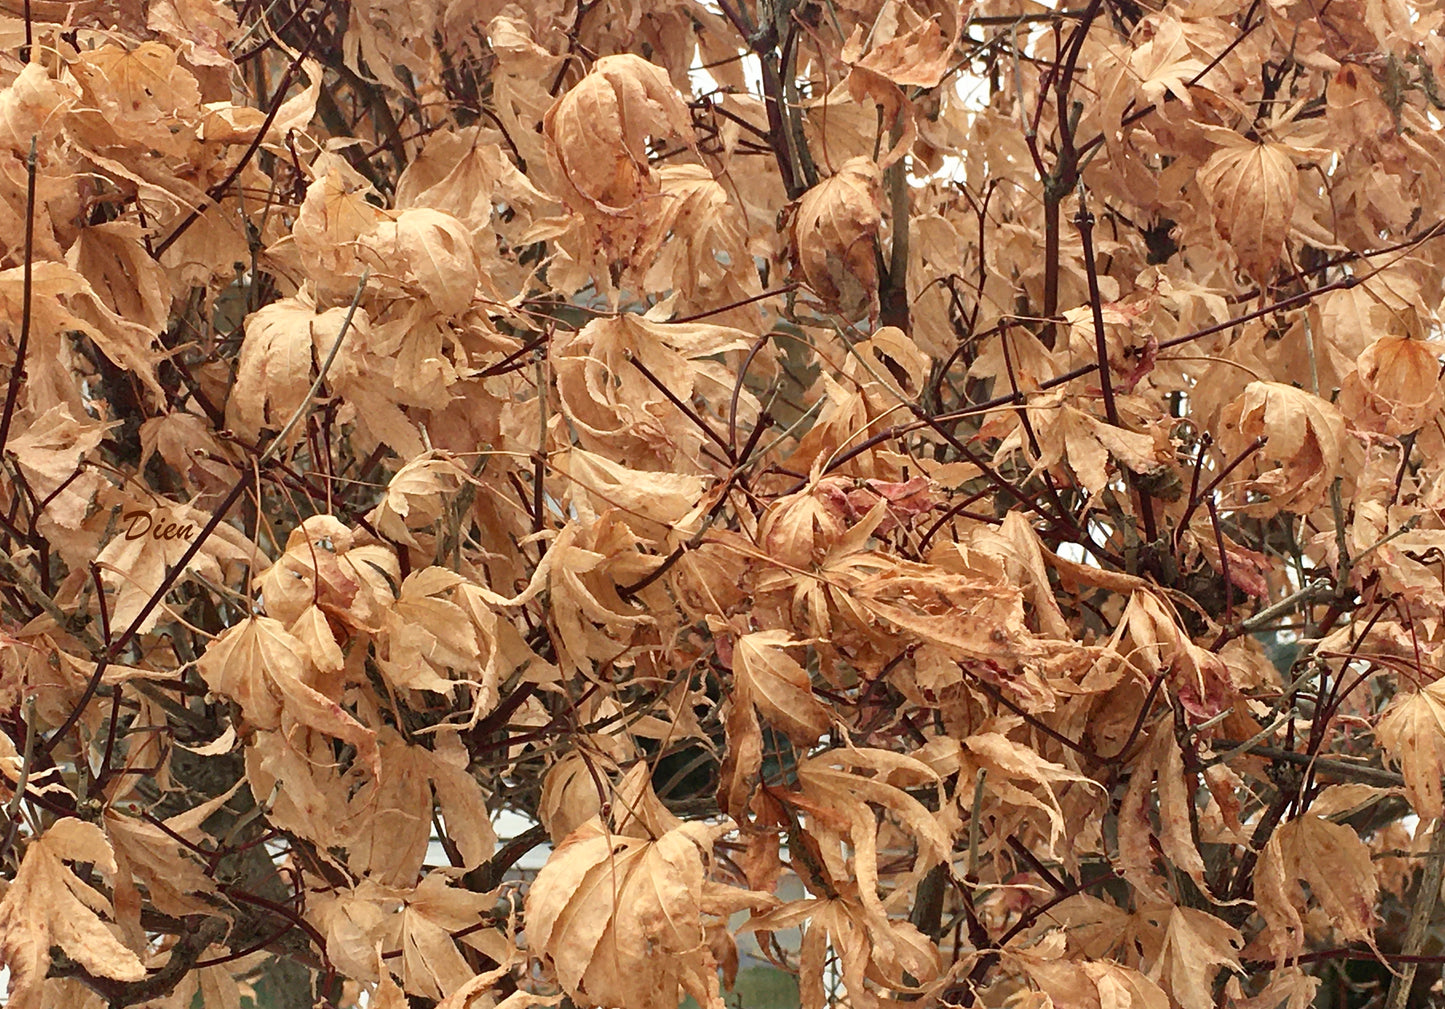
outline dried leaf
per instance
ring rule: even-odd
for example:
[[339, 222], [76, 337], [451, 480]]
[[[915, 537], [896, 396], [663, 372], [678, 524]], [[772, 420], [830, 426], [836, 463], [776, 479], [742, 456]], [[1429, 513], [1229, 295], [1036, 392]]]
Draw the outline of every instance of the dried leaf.
[[599, 58], [585, 78], [556, 101], [543, 118], [543, 131], [548, 140], [548, 157], [564, 186], [567, 203], [583, 213], [614, 216], [630, 210], [643, 199], [658, 192], [658, 183], [649, 166], [645, 143], [647, 135], [692, 140], [691, 120], [685, 104], [663, 69], [633, 54], [620, 54]]
[[1433, 819], [1445, 814], [1445, 801], [1442, 797], [1442, 782], [1445, 778], [1445, 679], [1439, 679], [1421, 689], [1397, 695], [1376, 726], [1377, 735], [1388, 753], [1399, 764], [1404, 775], [1407, 795], [1417, 814], [1425, 819]]
[[781, 730], [797, 745], [811, 746], [831, 723], [828, 710], [812, 692], [808, 671], [787, 653], [787, 648], [803, 644], [794, 640], [784, 631], [762, 631], [739, 636], [733, 647], [734, 696], [736, 705], [754, 704], [764, 718]]
[[[248, 316], [235, 384], [227, 405], [227, 423], [245, 437], [256, 439], [264, 428], [279, 432], [302, 405], [314, 377], [313, 363], [325, 360], [340, 334], [348, 309], [340, 306], [320, 313], [307, 299], [281, 299]], [[348, 340], [364, 341], [369, 322], [363, 309], [352, 315]], [[293, 438], [302, 434], [299, 424]]]
[[714, 827], [687, 823], [650, 841], [608, 833], [596, 820], [577, 830], [552, 853], [528, 893], [526, 907], [530, 944], [553, 969], [562, 988], [580, 1006], [624, 1005], [641, 1009], [671, 1009], [685, 992], [703, 1006], [721, 1009], [716, 963], [705, 942], [703, 918], [711, 903], [703, 886]]
[[283, 730], [291, 726], [305, 726], [354, 745], [361, 756], [374, 760], [377, 752], [375, 734], [343, 709], [338, 702], [314, 689], [314, 676], [305, 659], [307, 648], [278, 621], [270, 617], [254, 616], [220, 634], [201, 657], [197, 667], [210, 688], [235, 700], [251, 728], [263, 730]]
[[[955, 32], [952, 40], [945, 39], [936, 15], [870, 50], [857, 64], [901, 86], [936, 87], [950, 68], [952, 47], [957, 41], [963, 18], [954, 18]], [[850, 62], [859, 59], [854, 53], [861, 48], [863, 27], [860, 23], [844, 50], [843, 59]]]
[[878, 165], [870, 158], [858, 157], [846, 161], [836, 173], [808, 191], [798, 201], [790, 233], [794, 260], [804, 281], [825, 301], [835, 305], [844, 317], [853, 317], [872, 304], [879, 287], [875, 259], [882, 214], [881, 176]]
[[1242, 969], [1236, 955], [1243, 940], [1238, 930], [1206, 911], [1176, 906], [1169, 909], [1162, 948], [1149, 973], [1150, 977], [1160, 982], [1181, 1009], [1214, 1009], [1214, 983], [1221, 968], [1237, 971]]
[[1256, 144], [1242, 143], [1218, 149], [1198, 171], [1198, 183], [1210, 202], [1215, 216], [1215, 226], [1221, 237], [1232, 245], [1243, 270], [1259, 282], [1264, 283], [1281, 254], [1297, 200], [1297, 186], [1295, 168], [1285, 145], [1274, 143]]
[[1339, 467], [1345, 450], [1345, 423], [1337, 408], [1324, 400], [1292, 386], [1276, 382], [1252, 382], [1222, 413], [1220, 445], [1232, 455], [1246, 451], [1252, 440], [1262, 436], [1268, 439], [1255, 456], [1260, 460], [1279, 463], [1280, 469], [1265, 472], [1249, 483], [1249, 489], [1268, 495], [1268, 501], [1246, 505], [1253, 513], [1268, 514], [1284, 510], [1304, 513], [1321, 504]]
[[1305, 935], [1299, 911], [1306, 905], [1298, 881], [1308, 882], [1313, 901], [1324, 911], [1332, 925], [1344, 940], [1374, 942], [1373, 929], [1376, 918], [1375, 900], [1378, 886], [1370, 850], [1351, 827], [1308, 814], [1282, 825], [1271, 835], [1255, 871], [1255, 899], [1268, 926], [1268, 949], [1280, 960], [1304, 950]]
[[1417, 431], [1438, 413], [1445, 398], [1442, 394], [1439, 361], [1440, 348], [1436, 343], [1384, 334], [1364, 350], [1357, 359], [1357, 370], [1345, 378], [1340, 399], [1341, 408], [1356, 426], [1394, 436], [1405, 435]]
[[18, 1009], [40, 1009], [44, 981], [51, 962], [51, 947], [55, 946], [96, 976], [123, 981], [138, 981], [147, 974], [141, 960], [115, 937], [100, 915], [112, 913], [109, 901], [70, 870], [64, 861], [85, 862], [113, 876], [117, 863], [100, 827], [69, 817], [57, 821], [27, 847], [19, 869], [0, 902], [0, 956], [10, 973], [9, 1005]]

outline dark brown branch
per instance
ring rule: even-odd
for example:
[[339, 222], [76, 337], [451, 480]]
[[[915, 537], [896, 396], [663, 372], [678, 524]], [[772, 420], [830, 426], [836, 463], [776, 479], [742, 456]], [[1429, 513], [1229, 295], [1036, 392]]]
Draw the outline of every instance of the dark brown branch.
[[718, 445], [732, 462], [736, 462], [733, 447], [719, 434], [691, 407], [683, 402], [656, 376], [632, 354], [628, 353], [626, 358], [667, 400], [687, 417], [708, 438]]
[[200, 955], [212, 945], [221, 941], [227, 933], [227, 922], [220, 917], [201, 920], [196, 926], [180, 932], [165, 964], [140, 981], [122, 982], [93, 975], [81, 965], [66, 958], [58, 958], [51, 969], [52, 976], [75, 978], [107, 1000], [111, 1009], [118, 1009], [168, 996], [185, 976], [197, 967]]

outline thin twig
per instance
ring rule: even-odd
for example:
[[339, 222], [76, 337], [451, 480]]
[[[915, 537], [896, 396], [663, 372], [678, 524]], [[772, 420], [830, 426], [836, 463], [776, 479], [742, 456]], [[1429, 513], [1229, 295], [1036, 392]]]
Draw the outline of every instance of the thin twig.
[[1346, 781], [1355, 781], [1387, 788], [1403, 788], [1404, 780], [1400, 774], [1376, 767], [1340, 760], [1319, 757], [1313, 754], [1271, 746], [1247, 745], [1248, 741], [1217, 739], [1211, 742], [1211, 746], [1228, 751], [1245, 747], [1244, 752], [1278, 762], [1305, 767], [1313, 766], [1317, 771], [1326, 772]]
[[369, 266], [363, 272], [358, 282], [351, 302], [344, 317], [336, 337], [319, 369], [317, 376], [286, 424], [257, 459], [257, 465], [264, 465], [284, 447], [292, 431], [306, 413], [322, 386], [348, 332], [370, 276]]
[[0, 846], [0, 865], [3, 863], [11, 848], [18, 832], [20, 805], [25, 794], [36, 748], [36, 722], [35, 699], [33, 695], [26, 698], [25, 706], [26, 716], [26, 728], [24, 748], [20, 770], [14, 788], [14, 792], [5, 809], [7, 825], [6, 835]]
[[624, 356], [643, 376], [651, 384], [674, 406], [681, 412], [706, 436], [721, 448], [731, 462], [736, 462], [733, 448], [724, 437], [716, 432], [693, 408], [686, 404], [675, 394], [634, 355], [628, 351]]
[[[947, 423], [984, 413], [1014, 403], [1017, 397], [1011, 394], [997, 397], [961, 409], [931, 416], [930, 420], [923, 420], [892, 426], [881, 431], [833, 457], [824, 469], [826, 475], [880, 444], [935, 423]], [[1160, 343], [1159, 350], [1169, 349], [1234, 327], [1257, 318], [1295, 307], [1329, 292], [1353, 288], [1360, 280], [1353, 276], [1312, 289], [1224, 321]], [[1090, 362], [1039, 384], [1038, 391], [1044, 392], [1084, 377], [1098, 369], [1098, 362]]]

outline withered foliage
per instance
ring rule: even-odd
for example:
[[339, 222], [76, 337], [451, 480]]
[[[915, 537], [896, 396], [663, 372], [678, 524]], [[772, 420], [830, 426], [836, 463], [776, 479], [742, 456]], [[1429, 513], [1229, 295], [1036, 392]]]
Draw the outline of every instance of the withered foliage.
[[739, 968], [738, 937], [798, 977], [803, 1005], [1192, 1009], [1421, 1004], [1439, 973], [1445, 758], [1445, 397], [1442, 392], [1445, 14], [1405, 0], [1090, 2], [875, 0], [405, 0], [4, 0], [0, 28], [0, 942], [12, 1009], [243, 1004], [671, 1009], [685, 996], [718, 1009]]

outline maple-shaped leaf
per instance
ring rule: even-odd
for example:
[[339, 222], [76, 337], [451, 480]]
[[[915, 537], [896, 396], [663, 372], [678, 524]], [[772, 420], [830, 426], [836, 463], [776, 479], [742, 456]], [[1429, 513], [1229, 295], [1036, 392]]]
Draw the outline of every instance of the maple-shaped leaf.
[[1115, 635], [1116, 643], [1126, 631], [1132, 642], [1131, 659], [1151, 677], [1165, 671], [1173, 689], [1187, 712], [1199, 720], [1213, 718], [1231, 705], [1238, 693], [1233, 683], [1229, 669], [1219, 655], [1193, 642], [1164, 598], [1152, 591], [1136, 591], [1131, 596]]
[[198, 670], [210, 688], [236, 701], [250, 726], [259, 730], [283, 730], [302, 725], [355, 746], [360, 755], [373, 760], [376, 753], [375, 733], [360, 723], [337, 702], [313, 687], [314, 674], [306, 659], [309, 650], [274, 617], [254, 616], [226, 630], [212, 642], [198, 661]]
[[158, 41], [148, 41], [131, 48], [112, 43], [81, 54], [72, 67], [88, 98], [95, 102], [111, 135], [111, 142], [145, 144], [161, 150], [176, 150], [184, 141], [175, 127], [178, 119], [188, 118], [200, 110], [200, 92], [194, 75], [180, 64], [176, 50]]
[[683, 473], [643, 471], [622, 465], [603, 455], [575, 447], [550, 459], [557, 470], [572, 482], [570, 499], [584, 519], [612, 508], [619, 509], [623, 521], [642, 538], [662, 541], [670, 531], [684, 534], [698, 523], [706, 483], [703, 477]]
[[474, 868], [491, 854], [495, 839], [480, 784], [466, 772], [466, 759], [454, 732], [440, 735], [437, 751], [407, 741], [391, 728], [383, 728], [378, 734], [381, 774], [376, 778], [367, 773], [361, 785], [350, 794], [345, 829], [350, 868], [356, 873], [389, 885], [412, 886], [425, 861], [433, 830], [433, 790], [450, 836], [457, 845], [465, 869]]
[[[557, 335], [552, 344], [550, 357], [563, 413], [575, 430], [579, 446], [632, 469], [674, 473], [697, 473], [704, 437], [675, 405], [703, 398], [730, 396], [735, 383], [732, 372], [715, 358], [749, 348], [755, 340], [742, 330], [704, 323], [664, 324], [631, 313], [593, 320], [576, 332]], [[739, 416], [755, 416], [759, 406], [751, 393], [741, 392]], [[645, 368], [658, 385], [646, 377], [633, 361]], [[671, 397], [660, 392], [658, 384], [667, 389]]]
[[836, 898], [810, 898], [778, 906], [748, 921], [747, 929], [766, 933], [803, 926], [798, 969], [802, 1009], [822, 1009], [830, 1003], [826, 993], [825, 971], [831, 950], [841, 962], [842, 978], [850, 1004], [865, 1009], [877, 1009], [884, 1004], [869, 981], [897, 991], [913, 991], [937, 977], [941, 969], [938, 947], [911, 923], [883, 915], [860, 901], [850, 884]]
[[[313, 361], [326, 360], [349, 312], [345, 305], [321, 312], [305, 297], [281, 299], [248, 316], [237, 369], [237, 377], [226, 406], [228, 426], [247, 438], [254, 439], [265, 429], [280, 431], [302, 405], [313, 381]], [[352, 313], [346, 340], [363, 342], [370, 323], [364, 308]]]
[[446, 315], [459, 314], [469, 306], [481, 278], [472, 236], [463, 223], [451, 215], [428, 207], [401, 211], [396, 222], [397, 242], [406, 259], [412, 277], [439, 313]]
[[[344, 872], [345, 868], [330, 852], [341, 847], [345, 838], [348, 782], [336, 760], [335, 740], [321, 732], [294, 726], [288, 731], [256, 731], [243, 748], [246, 774], [245, 781], [256, 804], [268, 803], [267, 818], [271, 825], [306, 838], [322, 852], [322, 859]], [[366, 761], [373, 776], [378, 773], [374, 759]]]
[[1340, 408], [1356, 426], [1396, 437], [1416, 431], [1438, 413], [1444, 399], [1439, 378], [1440, 343], [1387, 334], [1379, 337], [1358, 356], [1356, 370], [1345, 377], [1340, 396]]
[[1023, 588], [1034, 619], [1044, 634], [1055, 638], [1065, 638], [1070, 634], [1063, 610], [1057, 598], [1046, 567], [1045, 556], [1054, 556], [1045, 550], [1037, 533], [1022, 512], [1010, 511], [997, 529], [981, 525], [975, 532], [971, 544], [981, 552], [999, 558], [1004, 564], [1010, 580]]
[[1308, 883], [1313, 900], [1327, 915], [1328, 920], [1344, 940], [1373, 942], [1378, 883], [1370, 849], [1352, 828], [1309, 813], [1283, 824], [1272, 834], [1255, 869], [1254, 898], [1269, 928], [1264, 938], [1270, 951], [1280, 960], [1304, 950], [1304, 924], [1299, 912], [1306, 904], [1299, 882]]
[[391, 683], [399, 687], [445, 693], [451, 690], [454, 678], [479, 680], [481, 647], [475, 627], [459, 604], [446, 596], [466, 581], [462, 576], [441, 567], [430, 567], [411, 573], [403, 583], [395, 603], [385, 616], [379, 640], [380, 645], [377, 662]]
[[[809, 833], [824, 843], [819, 846], [830, 874], [835, 880], [856, 879], [859, 897], [865, 907], [881, 917], [886, 906], [879, 896], [879, 849], [890, 829], [881, 825], [875, 806], [904, 831], [917, 850], [909, 870], [889, 877], [894, 898], [909, 891], [914, 883], [947, 854], [950, 844], [941, 813], [934, 813], [905, 789], [939, 782], [937, 773], [917, 758], [876, 748], [849, 748], [830, 751], [798, 761], [796, 772], [801, 791], [787, 800], [812, 814]], [[852, 850], [851, 864], [845, 866], [838, 856], [845, 842]]]
[[1244, 271], [1262, 284], [1280, 257], [1294, 211], [1298, 189], [1295, 168], [1286, 145], [1275, 143], [1254, 144], [1239, 138], [1214, 153], [1198, 172], [1198, 183], [1211, 203], [1218, 232], [1234, 249]]
[[0, 145], [19, 154], [26, 151], [33, 136], [47, 143], [53, 142], [55, 132], [64, 119], [60, 113], [78, 98], [73, 86], [52, 78], [41, 61], [30, 61], [0, 92]]
[[362, 239], [367, 258], [373, 255], [394, 266], [408, 290], [420, 290], [433, 312], [444, 316], [459, 315], [470, 306], [480, 279], [479, 267], [471, 235], [462, 222], [450, 215], [431, 208], [413, 208], [402, 211], [393, 222], [378, 223], [375, 233]]
[[123, 981], [138, 981], [147, 975], [141, 960], [117, 939], [100, 915], [112, 913], [109, 901], [66, 866], [65, 861], [88, 863], [113, 876], [116, 871], [116, 861], [101, 829], [91, 823], [73, 818], [59, 819], [27, 847], [19, 869], [0, 902], [0, 958], [10, 972], [9, 1006], [13, 1009], [40, 1009], [45, 978], [51, 962], [51, 947], [57, 947], [96, 976]]
[[473, 229], [489, 226], [495, 214], [494, 197], [511, 209], [524, 211], [550, 201], [516, 166], [496, 142], [486, 142], [479, 126], [452, 130], [439, 130], [428, 138], [421, 154], [411, 161], [397, 183], [394, 205], [399, 209], [426, 207], [451, 215]]
[[1178, 98], [1186, 107], [1192, 108], [1193, 102], [1187, 83], [1207, 67], [1194, 53], [1186, 34], [1186, 26], [1178, 17], [1162, 13], [1146, 18], [1147, 28], [1153, 35], [1133, 50], [1129, 57], [1128, 68], [1137, 77], [1137, 87], [1147, 101], [1157, 105], [1163, 100], [1166, 93]]
[[110, 311], [123, 318], [157, 332], [165, 328], [171, 300], [170, 282], [166, 274], [146, 251], [142, 242], [143, 232], [138, 222], [114, 221], [84, 228], [67, 253], [66, 263], [87, 279], [92, 289]]
[[786, 734], [794, 743], [804, 747], [812, 745], [831, 723], [828, 710], [812, 692], [810, 678], [806, 669], [787, 652], [787, 648], [802, 645], [782, 629], [744, 634], [733, 645], [734, 704], [755, 706], [768, 721]]
[[391, 477], [383, 500], [367, 514], [367, 520], [381, 533], [391, 539], [418, 546], [412, 531], [428, 526], [441, 516], [449, 496], [472, 479], [469, 473], [446, 453], [434, 452], [408, 461]]
[[[307, 516], [287, 537], [285, 552], [268, 568], [257, 575], [256, 586], [265, 602], [267, 614], [291, 626], [313, 605], [342, 626], [379, 632], [383, 617], [394, 602], [394, 585], [400, 581], [399, 563], [393, 550], [355, 535], [350, 527], [330, 515]], [[380, 507], [384, 518], [389, 496]]]
[[405, 890], [385, 885], [371, 878], [363, 878], [351, 887], [318, 890], [308, 901], [307, 916], [325, 938], [326, 955], [338, 969], [359, 980], [377, 980], [383, 972], [375, 962], [378, 949], [395, 949], [399, 933], [398, 913]]
[[140, 428], [141, 466], [147, 465], [153, 456], [158, 456], [184, 478], [186, 489], [192, 493], [192, 503], [202, 510], [223, 497], [235, 476], [219, 440], [207, 419], [193, 414], [176, 411], [143, 421]]
[[[657, 169], [660, 191], [647, 215], [647, 226], [631, 256], [635, 271], [642, 273], [641, 288], [648, 291], [674, 290], [679, 293], [678, 314], [694, 314], [688, 308], [716, 308], [761, 293], [756, 264], [746, 251], [749, 239], [746, 216], [729, 198], [728, 191], [704, 165], [668, 165]], [[755, 306], [747, 305], [711, 317], [717, 323], [744, 326], [756, 325], [759, 318]]]
[[[1034, 398], [1029, 411], [1042, 447], [1039, 465], [1052, 467], [1064, 463], [1072, 470], [1081, 486], [1092, 495], [1098, 493], [1110, 483], [1109, 461], [1111, 457], [1130, 471], [1141, 475], [1159, 471], [1168, 457], [1152, 436], [1109, 424], [1087, 412], [1068, 405], [1063, 390]], [[1020, 444], [1021, 432], [1016, 432], [1000, 446], [996, 455], [1001, 456]]]
[[1060, 789], [1070, 783], [1094, 786], [1092, 780], [1042, 756], [1029, 746], [1013, 740], [998, 730], [971, 734], [963, 742], [968, 763], [988, 772], [987, 785], [1004, 803], [1042, 810], [1049, 820], [1049, 847], [1052, 852], [1065, 837], [1067, 827], [1064, 810], [1059, 797]]
[[1038, 927], [1044, 932], [1062, 929], [1066, 954], [1092, 961], [1105, 961], [1119, 950], [1121, 943], [1127, 941], [1131, 914], [1110, 901], [1083, 894], [1077, 894], [1060, 901], [1051, 911], [1046, 922], [1040, 922]]
[[1169, 909], [1162, 944], [1148, 973], [1151, 978], [1160, 982], [1181, 1009], [1214, 1009], [1214, 983], [1221, 968], [1237, 971], [1242, 969], [1236, 954], [1244, 942], [1238, 930], [1219, 918], [1203, 910], [1174, 906]]
[[[212, 906], [196, 895], [214, 893], [217, 882], [207, 875], [203, 867], [173, 836], [176, 828], [170, 824], [164, 829], [137, 817], [122, 815], [112, 806], [106, 810], [103, 822], [122, 876], [132, 876], [147, 887], [147, 899], [164, 913], [179, 916], [209, 912]], [[134, 883], [118, 880], [116, 890], [118, 899], [124, 882], [133, 887]]]
[[[873, 552], [844, 555], [841, 548], [823, 569], [830, 584], [838, 587], [830, 593], [835, 602], [844, 597], [855, 620], [876, 630], [879, 619], [961, 660], [981, 660], [1011, 669], [1037, 653], [1039, 644], [1024, 625], [1023, 592], [1017, 585], [973, 573], [954, 573], [939, 566], [901, 561]], [[867, 523], [860, 523], [848, 535], [866, 534]], [[882, 505], [875, 509], [881, 519]]]
[[1322, 980], [1318, 975], [1308, 974], [1300, 967], [1292, 966], [1273, 972], [1264, 988], [1252, 997], [1245, 997], [1241, 991], [1238, 979], [1232, 978], [1226, 983], [1225, 992], [1229, 1009], [1308, 1009], [1316, 1004], [1316, 996]]
[[[164, 395], [156, 375], [157, 352], [155, 332], [116, 313], [91, 286], [85, 277], [61, 262], [43, 261], [34, 263], [30, 270], [32, 331], [42, 354], [37, 356], [35, 380], [46, 376], [46, 367], [59, 365], [70, 356], [58, 339], [59, 335], [72, 330], [84, 332], [111, 361], [133, 374], [157, 395]], [[0, 270], [0, 318], [19, 321], [24, 315], [25, 267]], [[49, 376], [35, 386], [40, 389], [61, 376]], [[36, 404], [42, 412], [55, 404], [55, 400]], [[50, 347], [51, 333], [57, 339]]]
[[47, 503], [43, 517], [68, 530], [79, 530], [96, 485], [83, 474], [77, 475], [82, 460], [97, 448], [111, 425], [90, 421], [77, 421], [66, 404], [52, 407], [31, 422], [23, 432], [10, 438], [5, 450], [14, 453], [18, 465], [35, 495]]
[[1054, 1006], [1108, 1006], [1112, 1009], [1167, 1009], [1171, 1004], [1168, 996], [1154, 980], [1137, 970], [1106, 960], [1079, 960], [1062, 957], [1065, 936], [1057, 932], [1026, 948], [1006, 948], [1001, 955], [1001, 963], [1010, 970], [1025, 975], [1037, 989], [1046, 994]]
[[[980, 379], [993, 379], [997, 388], [1005, 388], [1015, 385], [1021, 392], [1036, 393], [1040, 384], [1067, 369], [1060, 363], [1062, 353], [1049, 350], [1035, 335], [1022, 327], [1010, 327], [1005, 331], [983, 342], [979, 354], [969, 367], [968, 375]], [[1034, 400], [1046, 406], [1052, 406], [1051, 400]], [[1089, 336], [1092, 341], [1092, 321], [1090, 317]]]
[[759, 524], [759, 543], [769, 555], [790, 566], [804, 569], [821, 560], [834, 548], [848, 528], [848, 506], [846, 498], [837, 486], [821, 482], [815, 486], [773, 501]]
[[1433, 819], [1445, 814], [1445, 800], [1442, 796], [1442, 781], [1445, 777], [1445, 679], [1438, 679], [1424, 688], [1399, 694], [1381, 716], [1376, 728], [1380, 741], [1392, 758], [1400, 764], [1410, 802], [1419, 816], [1425, 819]]
[[401, 950], [400, 973], [403, 987], [412, 994], [435, 1000], [459, 988], [473, 977], [473, 972], [457, 946], [456, 934], [475, 925], [482, 914], [492, 909], [496, 902], [496, 895], [474, 893], [456, 886], [449, 873], [434, 870], [411, 891], [402, 893], [403, 900], [397, 919], [397, 942]]
[[937, 14], [874, 46], [861, 58], [865, 32], [864, 24], [855, 25], [853, 34], [845, 44], [841, 55], [844, 62], [854, 63], [901, 86], [936, 87], [951, 67], [953, 46], [957, 43], [963, 22], [963, 17], [955, 17], [953, 37], [945, 39]]
[[331, 152], [325, 152], [312, 163], [313, 180], [308, 187], [291, 237], [307, 274], [316, 284], [328, 307], [348, 300], [364, 267], [358, 254], [362, 239], [391, 216], [366, 199], [374, 192], [368, 182], [340, 156]]
[[538, 818], [546, 828], [554, 844], [558, 844], [580, 826], [600, 814], [602, 803], [608, 799], [604, 782], [617, 769], [614, 761], [605, 754], [590, 754], [574, 750], [565, 754], [550, 767], [543, 781], [538, 807]]
[[710, 911], [705, 881], [710, 849], [719, 828], [697, 823], [686, 823], [650, 841], [611, 833], [595, 820], [579, 828], [554, 850], [526, 896], [526, 917], [529, 945], [550, 965], [564, 991], [581, 1007], [623, 1005], [633, 1009], [674, 1009], [684, 992], [709, 1009], [721, 1009], [716, 961], [706, 943], [703, 916]]

